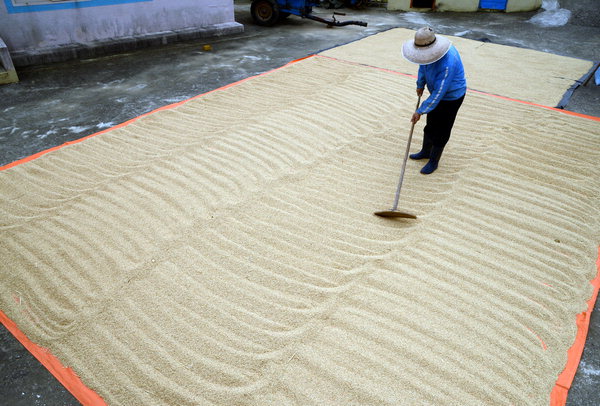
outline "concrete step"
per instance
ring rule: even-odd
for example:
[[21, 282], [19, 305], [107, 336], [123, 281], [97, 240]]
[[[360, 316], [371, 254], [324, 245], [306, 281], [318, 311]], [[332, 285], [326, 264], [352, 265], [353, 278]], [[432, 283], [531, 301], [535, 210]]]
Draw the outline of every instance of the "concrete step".
[[6, 45], [0, 37], [0, 84], [6, 84], [18, 82], [18, 77], [11, 58], [10, 54]]

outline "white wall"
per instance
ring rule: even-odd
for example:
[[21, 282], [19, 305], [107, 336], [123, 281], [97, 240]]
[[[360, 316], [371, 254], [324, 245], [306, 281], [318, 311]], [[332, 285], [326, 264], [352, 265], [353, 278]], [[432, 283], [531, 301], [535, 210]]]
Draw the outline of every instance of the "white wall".
[[515, 12], [528, 11], [535, 10], [541, 7], [542, 3], [542, 0], [508, 0], [507, 5], [506, 12]]
[[[90, 43], [130, 37], [138, 37], [161, 32], [215, 26], [234, 23], [233, 0], [153, 0], [126, 3], [127, 0], [91, 0], [79, 3], [88, 5], [99, 4], [103, 1], [109, 5], [63, 9], [53, 9], [42, 11], [8, 13], [10, 0], [0, 0], [0, 36], [6, 43], [11, 52], [55, 48], [63, 46]], [[123, 4], [111, 4], [122, 2]]]

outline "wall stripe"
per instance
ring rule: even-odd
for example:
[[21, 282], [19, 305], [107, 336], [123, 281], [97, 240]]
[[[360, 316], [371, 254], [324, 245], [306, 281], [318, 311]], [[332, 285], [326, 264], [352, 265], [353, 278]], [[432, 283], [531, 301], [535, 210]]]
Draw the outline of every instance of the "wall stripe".
[[6, 8], [9, 14], [22, 13], [65, 10], [70, 9], [117, 5], [121, 4], [143, 2], [150, 2], [155, 0], [100, 0], [78, 1], [69, 1], [57, 3], [47, 4], [23, 5], [14, 5], [12, 0], [4, 0]]

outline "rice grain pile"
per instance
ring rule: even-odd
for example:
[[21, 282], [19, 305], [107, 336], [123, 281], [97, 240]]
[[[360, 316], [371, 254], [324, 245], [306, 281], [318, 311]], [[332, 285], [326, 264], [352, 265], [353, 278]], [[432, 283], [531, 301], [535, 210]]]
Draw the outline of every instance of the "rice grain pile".
[[[447, 36], [460, 53], [464, 66], [469, 88], [484, 92], [553, 107], [558, 105], [564, 93], [593, 67], [593, 62], [533, 50], [477, 41], [451, 36]], [[401, 56], [401, 47], [403, 42], [414, 38], [415, 31], [401, 28], [397, 28], [373, 35], [364, 39], [322, 52], [320, 55], [392, 70], [408, 74], [416, 75], [419, 66], [409, 62]]]
[[[0, 172], [0, 307], [35, 343], [48, 348], [111, 405], [309, 405], [486, 404], [545, 405], [575, 337], [575, 319], [590, 295], [599, 238], [600, 136], [599, 122], [469, 92], [437, 173], [426, 177], [418, 173], [423, 162], [409, 162], [399, 207], [420, 216], [417, 221], [390, 221], [372, 215], [391, 206], [414, 103], [414, 79], [388, 72], [314, 56], [271, 73], [142, 118], [130, 124]], [[420, 143], [421, 123], [417, 124], [415, 144]]]

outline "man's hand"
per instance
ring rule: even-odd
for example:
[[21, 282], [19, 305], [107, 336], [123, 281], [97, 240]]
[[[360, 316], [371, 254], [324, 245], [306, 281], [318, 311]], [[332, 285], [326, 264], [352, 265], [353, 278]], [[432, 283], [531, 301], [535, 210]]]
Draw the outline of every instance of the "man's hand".
[[421, 116], [422, 115], [416, 112], [412, 115], [411, 121], [413, 124], [418, 122]]
[[419, 89], [418, 87], [416, 90], [417, 97], [418, 95], [419, 97], [422, 96], [424, 89], [422, 88]]

